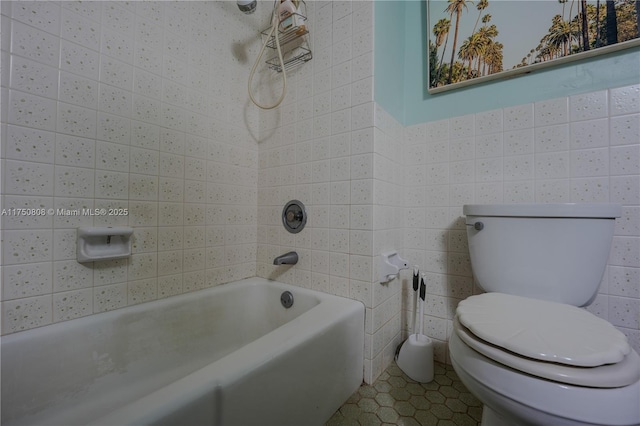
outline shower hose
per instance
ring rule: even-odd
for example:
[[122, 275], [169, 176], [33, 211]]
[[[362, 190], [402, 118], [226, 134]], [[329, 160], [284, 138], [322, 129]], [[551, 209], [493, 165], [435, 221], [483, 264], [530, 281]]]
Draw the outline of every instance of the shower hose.
[[[250, 98], [254, 104], [260, 108], [267, 110], [278, 107], [282, 102], [285, 96], [287, 83], [285, 67], [279, 39], [279, 30], [278, 32], [279, 21], [277, 16], [276, 9], [274, 9], [271, 29], [263, 44], [259, 54], [251, 70], [248, 81], [248, 91]], [[283, 83], [280, 98], [272, 105], [265, 105], [260, 103], [254, 98], [251, 87], [254, 75], [258, 65], [264, 53], [266, 47], [273, 34], [274, 36], [279, 61], [281, 66]]]

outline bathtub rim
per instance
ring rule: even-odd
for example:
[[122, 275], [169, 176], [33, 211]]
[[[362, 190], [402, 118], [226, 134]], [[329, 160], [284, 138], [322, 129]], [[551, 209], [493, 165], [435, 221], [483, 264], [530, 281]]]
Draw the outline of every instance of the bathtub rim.
[[251, 277], [240, 280], [176, 295], [156, 299], [107, 311], [87, 315], [71, 319], [6, 334], [0, 336], [0, 342], [8, 344], [25, 339], [36, 338], [41, 335], [45, 335], [60, 328], [68, 329], [83, 326], [87, 323], [91, 324], [119, 318], [126, 310], [126, 314], [134, 314], [146, 311], [152, 305], [156, 308], [161, 308], [175, 303], [184, 302], [194, 299], [198, 299], [204, 294], [215, 292], [223, 293], [234, 291], [239, 285], [248, 287], [262, 285], [282, 286], [282, 290], [301, 292], [316, 299], [319, 303], [326, 297], [347, 298], [304, 288], [274, 280], [258, 277]]
[[[282, 354], [287, 350], [310, 340], [318, 333], [354, 315], [362, 315], [363, 322], [361, 360], [363, 365], [364, 343], [364, 331], [365, 305], [358, 300], [337, 296], [258, 277], [253, 277], [231, 283], [232, 287], [270, 284], [282, 289], [305, 294], [319, 299], [319, 303], [293, 320], [251, 342], [239, 349], [163, 387], [144, 396], [130, 404], [121, 407], [109, 414], [94, 420], [87, 426], [107, 426], [129, 422], [134, 418], [133, 424], [142, 424], [141, 419], [161, 418], [172, 410], [175, 403], [190, 401], [203, 396], [209, 389], [222, 387], [243, 376], [247, 365], [257, 367]], [[253, 362], [257, 351], [262, 353], [259, 363]], [[208, 377], [217, 377], [213, 383]], [[261, 351], [265, 346], [270, 348], [266, 351]], [[364, 378], [364, 367], [360, 375]]]
[[[114, 411], [110, 414], [90, 420], [90, 424], [122, 424], [117, 419], [145, 418], [150, 413], [161, 412], [167, 406], [166, 401], [176, 401], [176, 389], [181, 389], [180, 399], [189, 400], [195, 395], [201, 393], [203, 388], [194, 386], [194, 379], [207, 377], [205, 373], [215, 374], [220, 378], [215, 383], [221, 386], [241, 376], [244, 368], [234, 368], [234, 364], [242, 366], [240, 355], [251, 361], [253, 352], [260, 349], [261, 345], [273, 339], [274, 333], [279, 337], [279, 345], [275, 345], [267, 352], [263, 353], [261, 364], [283, 352], [285, 348], [292, 347], [312, 338], [313, 333], [329, 327], [352, 312], [361, 312], [363, 320], [366, 312], [364, 304], [360, 301], [304, 288], [274, 280], [258, 277], [251, 277], [230, 283], [198, 290], [170, 297], [142, 303], [31, 329], [2, 336], [2, 345], [18, 344], [23, 340], [32, 340], [44, 337], [52, 332], [63, 330], [70, 333], [79, 328], [117, 320], [124, 315], [134, 315], [178, 304], [189, 303], [200, 298], [204, 295], [215, 294], [221, 295], [244, 288], [258, 286], [270, 286], [282, 291], [288, 290], [297, 295], [304, 295], [313, 299], [318, 303], [297, 317], [216, 361], [134, 400], [129, 404], [114, 407]], [[145, 404], [145, 415], [140, 416], [140, 406], [137, 402]], [[362, 332], [363, 338], [361, 354], [364, 354], [364, 325]], [[200, 386], [211, 387], [211, 381], [205, 381]], [[359, 374], [364, 377], [364, 370]], [[135, 412], [128, 412], [133, 407]], [[298, 323], [302, 317], [304, 322]]]

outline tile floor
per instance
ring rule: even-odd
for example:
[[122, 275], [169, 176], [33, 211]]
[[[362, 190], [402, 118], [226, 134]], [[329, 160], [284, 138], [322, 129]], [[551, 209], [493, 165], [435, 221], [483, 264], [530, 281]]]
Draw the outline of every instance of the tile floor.
[[360, 425], [364, 426], [387, 425], [426, 425], [441, 426], [450, 425], [475, 426], [480, 423], [482, 412], [482, 405], [462, 384], [451, 366], [435, 362], [434, 380], [426, 384], [420, 384], [407, 377], [394, 361], [372, 386], [363, 384], [329, 420], [325, 426], [333, 426]]

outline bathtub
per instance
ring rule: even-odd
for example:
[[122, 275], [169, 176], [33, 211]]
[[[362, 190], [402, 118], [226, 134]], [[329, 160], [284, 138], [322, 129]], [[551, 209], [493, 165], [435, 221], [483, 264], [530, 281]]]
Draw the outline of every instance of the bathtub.
[[[19, 425], [230, 425], [322, 425], [359, 386], [363, 379], [364, 307], [360, 302], [258, 278], [251, 278], [230, 284], [51, 325], [6, 336], [1, 338], [1, 422], [2, 426]], [[294, 295], [294, 305], [286, 309], [279, 301], [284, 290]]]

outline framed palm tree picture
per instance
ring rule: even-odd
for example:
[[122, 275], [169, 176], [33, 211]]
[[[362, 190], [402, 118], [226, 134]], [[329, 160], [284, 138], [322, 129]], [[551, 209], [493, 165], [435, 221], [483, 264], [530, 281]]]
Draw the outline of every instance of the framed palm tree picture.
[[640, 45], [640, 0], [427, 0], [428, 40], [428, 92], [433, 93], [499, 78], [530, 72], [540, 68]]

